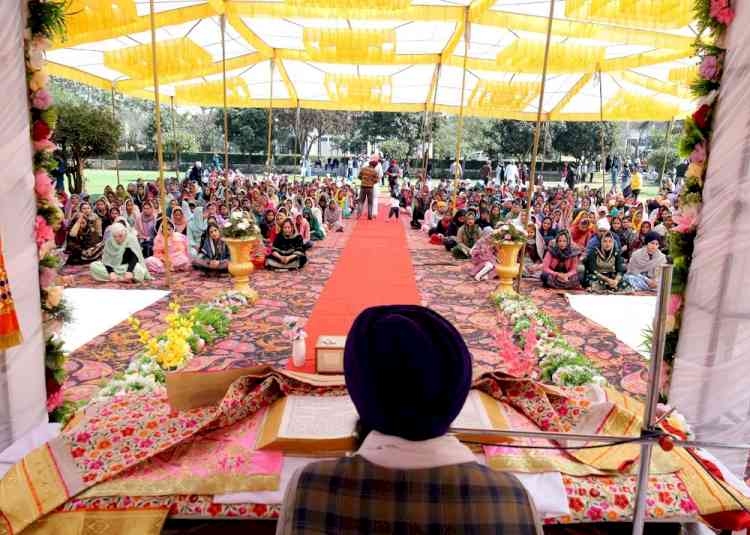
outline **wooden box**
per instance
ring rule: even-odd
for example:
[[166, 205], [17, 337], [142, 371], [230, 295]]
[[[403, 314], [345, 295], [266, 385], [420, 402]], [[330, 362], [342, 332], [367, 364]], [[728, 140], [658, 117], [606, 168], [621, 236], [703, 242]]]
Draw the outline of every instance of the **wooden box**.
[[343, 360], [346, 341], [346, 336], [339, 336], [323, 335], [318, 338], [315, 346], [316, 368], [316, 373], [321, 374], [344, 374], [344, 365]]

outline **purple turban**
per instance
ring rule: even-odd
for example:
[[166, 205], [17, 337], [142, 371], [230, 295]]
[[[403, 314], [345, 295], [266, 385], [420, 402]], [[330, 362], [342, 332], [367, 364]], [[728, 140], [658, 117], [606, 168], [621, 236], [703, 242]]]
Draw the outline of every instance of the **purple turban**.
[[363, 427], [410, 440], [425, 440], [443, 435], [462, 409], [471, 386], [472, 374], [471, 356], [461, 335], [451, 323], [437, 313], [424, 307], [413, 305], [394, 305], [368, 308], [356, 318], [348, 335], [344, 355], [344, 367], [347, 387], [359, 414]]

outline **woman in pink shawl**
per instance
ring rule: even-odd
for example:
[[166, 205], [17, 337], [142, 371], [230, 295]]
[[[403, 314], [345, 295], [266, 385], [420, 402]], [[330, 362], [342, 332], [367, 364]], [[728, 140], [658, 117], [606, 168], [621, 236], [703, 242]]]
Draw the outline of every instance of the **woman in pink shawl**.
[[[191, 267], [191, 260], [188, 251], [188, 241], [185, 235], [174, 232], [174, 227], [170, 221], [168, 224], [169, 232], [169, 250], [170, 266], [172, 271], [188, 271]], [[145, 259], [145, 263], [149, 271], [153, 274], [160, 274], [165, 272], [164, 258], [165, 258], [164, 238], [160, 220], [157, 224], [157, 232], [154, 241], [154, 255]]]
[[470, 272], [473, 277], [478, 281], [494, 276], [494, 269], [497, 261], [497, 257], [492, 235], [491, 227], [490, 227], [471, 249], [471, 261]]

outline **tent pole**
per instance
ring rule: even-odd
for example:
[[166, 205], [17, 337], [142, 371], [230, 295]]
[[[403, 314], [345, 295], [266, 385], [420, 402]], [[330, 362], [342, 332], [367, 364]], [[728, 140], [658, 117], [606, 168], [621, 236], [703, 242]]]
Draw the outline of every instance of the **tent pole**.
[[[442, 65], [442, 61], [437, 64], [436, 71], [434, 75], [434, 91], [432, 97], [432, 108], [429, 117], [429, 136], [428, 138], [429, 142], [425, 144], [424, 149], [423, 160], [422, 175], [427, 179], [427, 169], [429, 158], [429, 152], [428, 148], [432, 143], [434, 134], [433, 129], [434, 124], [433, 119], [436, 109], [436, 101], [438, 88]], [[426, 128], [425, 132], [427, 132]]]
[[[665, 137], [664, 145], [666, 149], [669, 145], [672, 127], [673, 125], [674, 117], [672, 117], [669, 122], [667, 131]], [[661, 189], [661, 186], [666, 166], [666, 153], [665, 155], [659, 176], [659, 186]]]
[[[121, 182], [120, 181], [119, 158], [119, 149], [117, 146], [115, 149], [115, 165], [117, 184], [119, 186]], [[116, 120], [115, 95], [114, 82], [111, 87], [111, 99], [112, 117], [113, 121]]]
[[302, 160], [302, 149], [299, 136], [301, 127], [300, 122], [300, 106], [299, 99], [297, 99], [297, 103], [295, 121], [295, 141], [297, 146], [298, 160], [298, 166], [301, 166]]
[[226, 14], [221, 14], [221, 38], [222, 60], [222, 72], [223, 94], [223, 108], [224, 130], [224, 169], [228, 177], [229, 163], [228, 119], [227, 98], [226, 62], [225, 38], [226, 26]]
[[451, 209], [455, 212], [457, 199], [457, 192], [459, 179], [462, 175], [461, 156], [464, 116], [465, 86], [467, 70], [467, 64], [468, 50], [470, 38], [470, 25], [469, 16], [470, 6], [466, 6], [464, 16], [464, 42], [463, 69], [460, 99], [460, 104], [456, 143], [456, 147], [454, 179]]
[[178, 144], [176, 133], [175, 111], [174, 100], [174, 96], [170, 96], [171, 117], [171, 121], [173, 138], [174, 154], [175, 162], [175, 170], [178, 181], [180, 177], [179, 165]]
[[274, 48], [274, 54], [270, 61], [270, 94], [268, 110], [267, 139], [267, 160], [266, 164], [267, 168], [267, 172], [270, 176], [272, 168], [272, 139], [273, 115], [272, 111], [273, 105], [273, 79], [275, 67], [276, 51]]
[[153, 79], [155, 102], [155, 117], [156, 145], [159, 176], [159, 183], [163, 238], [165, 255], [163, 259], [167, 286], [171, 288], [172, 284], [171, 267], [171, 260], [169, 254], [169, 235], [168, 222], [166, 210], [166, 191], [164, 175], [164, 165], [161, 124], [160, 95], [156, 46], [155, 19], [154, 10], [154, 0], [149, 0], [150, 16], [150, 26], [151, 38]]
[[[661, 386], [662, 369], [665, 345], [667, 311], [669, 306], [673, 269], [672, 265], [666, 264], [659, 267], [659, 291], [653, 327], [653, 336], [646, 397], [642, 422], [642, 434], [653, 430], [656, 419], [656, 412]], [[646, 497], [653, 442], [641, 443], [640, 463], [634, 505], [632, 535], [643, 535], [646, 507]]]
[[601, 153], [602, 190], [602, 197], [604, 197], [606, 188], [606, 173], [605, 169], [606, 155], [604, 129], [603, 99], [602, 76], [601, 65], [598, 66], [599, 80], [599, 91], [600, 113], [600, 131]]
[[[525, 210], [527, 225], [530, 220], [531, 207], [535, 188], [536, 178], [536, 166], [541, 130], [544, 97], [548, 64], [549, 54], [553, 21], [554, 17], [554, 8], [555, 0], [550, 0], [549, 14], [548, 19], [544, 57], [535, 129], [533, 139], [531, 162], [529, 175], [527, 183], [527, 205]], [[517, 275], [516, 282], [517, 291], [520, 292], [521, 288], [521, 280], [526, 248], [524, 244], [519, 253], [519, 271]], [[523, 230], [524, 236], [527, 232], [525, 227]]]
[[545, 121], [544, 128], [544, 133], [542, 139], [542, 154], [540, 174], [543, 176], [544, 168], [546, 157], [547, 141], [549, 133], [549, 121]]

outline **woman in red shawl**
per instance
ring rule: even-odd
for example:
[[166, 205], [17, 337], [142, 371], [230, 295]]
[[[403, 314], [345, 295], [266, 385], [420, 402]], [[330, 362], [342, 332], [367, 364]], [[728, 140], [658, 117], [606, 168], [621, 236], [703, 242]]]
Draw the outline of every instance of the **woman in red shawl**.
[[570, 231], [571, 239], [574, 245], [581, 249], [585, 249], [590, 239], [596, 232], [591, 223], [589, 214], [585, 212], [580, 212], [570, 227]]

